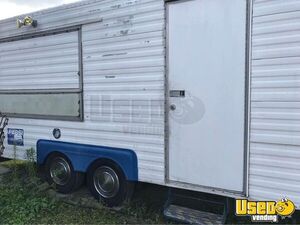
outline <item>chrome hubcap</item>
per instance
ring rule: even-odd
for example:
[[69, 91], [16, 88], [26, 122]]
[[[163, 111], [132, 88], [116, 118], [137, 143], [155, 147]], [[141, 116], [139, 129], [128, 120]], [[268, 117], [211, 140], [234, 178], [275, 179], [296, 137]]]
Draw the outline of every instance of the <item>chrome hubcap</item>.
[[102, 197], [107, 198], [111, 198], [117, 195], [118, 192], [120, 187], [119, 180], [118, 176], [112, 168], [105, 166], [101, 166], [103, 167], [99, 167], [95, 172], [93, 177], [95, 189]]
[[51, 177], [55, 184], [62, 185], [66, 185], [71, 177], [71, 169], [69, 164], [65, 159], [61, 157], [56, 157], [58, 158], [54, 158], [51, 164], [50, 169], [50, 173]]

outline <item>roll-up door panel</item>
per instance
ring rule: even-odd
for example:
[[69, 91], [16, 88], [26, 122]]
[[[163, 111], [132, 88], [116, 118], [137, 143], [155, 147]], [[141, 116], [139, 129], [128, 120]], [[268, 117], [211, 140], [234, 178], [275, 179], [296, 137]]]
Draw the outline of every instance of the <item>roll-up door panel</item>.
[[78, 74], [79, 68], [79, 52], [78, 31], [73, 31], [75, 32], [64, 33], [33, 38], [9, 42], [0, 43], [0, 90], [44, 89], [79, 88], [79, 78]]

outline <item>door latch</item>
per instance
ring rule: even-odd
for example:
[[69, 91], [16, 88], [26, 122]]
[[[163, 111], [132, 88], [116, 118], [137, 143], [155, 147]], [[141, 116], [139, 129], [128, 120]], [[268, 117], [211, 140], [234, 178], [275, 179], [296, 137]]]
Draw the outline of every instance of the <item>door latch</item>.
[[185, 97], [185, 90], [170, 90], [170, 97]]

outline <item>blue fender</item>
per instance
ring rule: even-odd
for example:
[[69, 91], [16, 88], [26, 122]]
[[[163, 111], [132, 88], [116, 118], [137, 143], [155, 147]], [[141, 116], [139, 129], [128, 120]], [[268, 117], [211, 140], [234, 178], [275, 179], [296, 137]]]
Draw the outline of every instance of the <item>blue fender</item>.
[[109, 159], [113, 161], [120, 166], [126, 176], [127, 180], [132, 181], [138, 181], [138, 172], [137, 157], [135, 152], [131, 150], [127, 149], [115, 148], [109, 147], [88, 145], [46, 140], [39, 140], [37, 143], [37, 161], [38, 165], [43, 165], [50, 154], [54, 152], [58, 152], [63, 154], [67, 156], [71, 162], [73, 167], [75, 171], [82, 172], [86, 172], [91, 164], [95, 161], [99, 159]]

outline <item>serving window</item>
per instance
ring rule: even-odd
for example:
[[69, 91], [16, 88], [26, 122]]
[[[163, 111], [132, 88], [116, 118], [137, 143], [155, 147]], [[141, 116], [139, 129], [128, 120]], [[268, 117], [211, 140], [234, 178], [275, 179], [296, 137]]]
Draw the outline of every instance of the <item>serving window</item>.
[[83, 118], [82, 105], [82, 96], [83, 92], [82, 88], [81, 47], [81, 32], [78, 28], [71, 31], [37, 36], [19, 40], [8, 41], [0, 43], [0, 112], [4, 113], [10, 116], [25, 118], [38, 118], [55, 119], [80, 120]]

